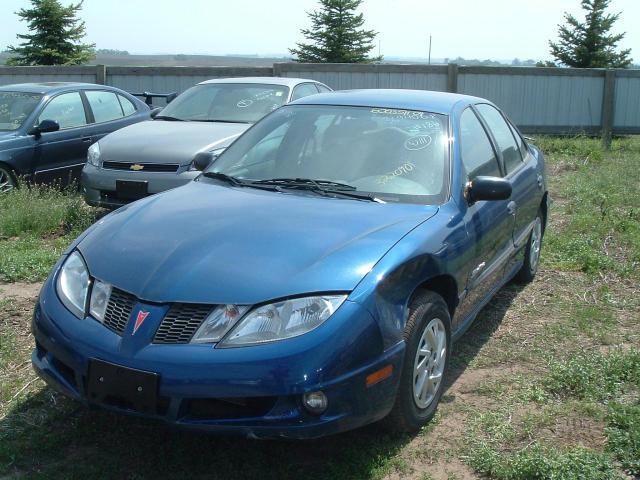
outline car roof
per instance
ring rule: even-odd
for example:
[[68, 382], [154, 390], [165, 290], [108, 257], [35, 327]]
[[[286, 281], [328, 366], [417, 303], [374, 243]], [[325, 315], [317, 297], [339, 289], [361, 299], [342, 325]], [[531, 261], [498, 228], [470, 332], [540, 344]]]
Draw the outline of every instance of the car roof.
[[322, 83], [315, 80], [298, 78], [282, 77], [232, 77], [228, 78], [221, 78], [213, 79], [201, 82], [199, 84], [221, 83], [256, 84], [262, 84], [279, 85], [291, 87], [295, 86], [301, 83], [309, 82], [318, 83]]
[[0, 91], [6, 91], [31, 93], [46, 94], [50, 94], [68, 90], [94, 89], [97, 88], [108, 90], [116, 91], [119, 89], [105, 85], [101, 85], [88, 83], [72, 82], [41, 82], [39, 83], [29, 83], [15, 84], [0, 86]]
[[449, 115], [457, 104], [491, 103], [486, 100], [476, 97], [466, 95], [435, 91], [394, 89], [368, 89], [364, 90], [349, 90], [318, 94], [304, 97], [291, 103], [295, 105], [305, 104], [310, 105], [332, 105], [359, 106], [428, 111], [428, 112]]

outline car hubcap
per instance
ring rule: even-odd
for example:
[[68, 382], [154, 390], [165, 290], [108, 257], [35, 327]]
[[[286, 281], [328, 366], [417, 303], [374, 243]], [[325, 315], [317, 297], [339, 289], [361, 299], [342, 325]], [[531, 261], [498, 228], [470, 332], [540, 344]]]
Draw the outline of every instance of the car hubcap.
[[12, 190], [14, 187], [13, 181], [7, 172], [1, 169], [0, 170], [0, 193], [6, 193]]
[[530, 256], [530, 268], [532, 272], [536, 271], [540, 255], [542, 233], [541, 220], [538, 216], [535, 221], [534, 227], [532, 233], [531, 239]]
[[413, 378], [413, 390], [414, 400], [417, 406], [422, 409], [427, 408], [432, 402], [435, 397], [441, 382], [446, 360], [446, 331], [443, 323], [439, 318], [434, 318], [429, 322], [422, 335], [419, 341], [414, 363]]

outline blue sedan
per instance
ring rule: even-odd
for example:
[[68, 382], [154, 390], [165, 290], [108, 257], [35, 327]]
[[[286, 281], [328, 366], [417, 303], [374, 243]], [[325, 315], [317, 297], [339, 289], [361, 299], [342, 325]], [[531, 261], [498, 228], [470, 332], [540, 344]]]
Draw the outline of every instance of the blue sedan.
[[93, 225], [67, 249], [44, 284], [32, 318], [36, 346], [32, 358], [35, 369], [51, 386], [84, 403], [123, 413], [156, 418], [185, 428], [258, 437], [311, 438], [348, 430], [380, 420], [395, 430], [416, 431], [432, 418], [442, 394], [452, 346], [498, 289], [511, 280], [530, 282], [536, 273], [549, 204], [542, 152], [526, 141], [502, 112], [489, 101], [468, 96], [423, 91], [365, 90], [314, 95], [278, 109], [253, 126], [219, 157], [195, 159], [203, 173], [188, 185], [124, 206]]
[[79, 180], [81, 170], [86, 161], [89, 146], [106, 135], [121, 128], [150, 118], [151, 111], [148, 105], [131, 95], [117, 88], [101, 85], [65, 82], [45, 82], [0, 86], [0, 194], [15, 188], [21, 176], [33, 181], [67, 184]]

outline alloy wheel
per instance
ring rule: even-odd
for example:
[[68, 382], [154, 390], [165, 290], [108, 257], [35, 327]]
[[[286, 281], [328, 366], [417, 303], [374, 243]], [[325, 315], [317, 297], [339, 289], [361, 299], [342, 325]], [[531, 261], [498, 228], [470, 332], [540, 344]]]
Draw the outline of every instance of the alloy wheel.
[[441, 382], [446, 361], [446, 353], [447, 338], [444, 324], [439, 318], [434, 318], [429, 322], [420, 339], [416, 353], [413, 372], [413, 394], [415, 403], [419, 408], [423, 409], [429, 406], [435, 397]]
[[6, 193], [12, 190], [15, 186], [13, 179], [10, 174], [10, 173], [0, 167], [0, 193]]
[[536, 217], [533, 229], [531, 236], [531, 241], [529, 258], [530, 260], [530, 268], [532, 272], [536, 271], [540, 256], [542, 233], [542, 225], [540, 217]]

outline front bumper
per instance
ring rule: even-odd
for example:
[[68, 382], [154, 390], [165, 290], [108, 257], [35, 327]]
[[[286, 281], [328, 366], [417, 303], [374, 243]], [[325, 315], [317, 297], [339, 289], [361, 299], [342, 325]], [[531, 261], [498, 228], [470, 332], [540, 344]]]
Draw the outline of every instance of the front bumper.
[[136, 199], [119, 198], [116, 191], [116, 180], [146, 181], [148, 186], [148, 196], [184, 185], [198, 176], [201, 172], [188, 170], [189, 166], [181, 166], [177, 173], [148, 172], [140, 171], [114, 170], [99, 168], [86, 162], [82, 171], [81, 178], [82, 191], [86, 202], [90, 205], [111, 208], [118, 208]]
[[[58, 300], [52, 282], [47, 280], [34, 312], [32, 326], [36, 344], [32, 359], [35, 371], [55, 389], [89, 406], [96, 406], [127, 414], [155, 418], [182, 428], [263, 438], [313, 438], [352, 429], [383, 418], [393, 406], [404, 354], [404, 342], [382, 353], [379, 329], [366, 310], [348, 301], [335, 313], [350, 317], [351, 323], [345, 330], [343, 321], [332, 322], [333, 317], [312, 333], [269, 345], [235, 348], [214, 348], [210, 345], [164, 345], [154, 344], [137, 339], [121, 337], [91, 318], [78, 320]], [[126, 367], [159, 373], [158, 410], [153, 414], [143, 414], [116, 402], [96, 404], [87, 398], [88, 370], [91, 359], [98, 359]], [[328, 399], [328, 409], [321, 415], [312, 415], [302, 405], [302, 394], [322, 389]], [[390, 364], [395, 375], [370, 387], [366, 387], [366, 376]], [[246, 404], [252, 408], [235, 408]], [[227, 409], [229, 402], [236, 407]]]

